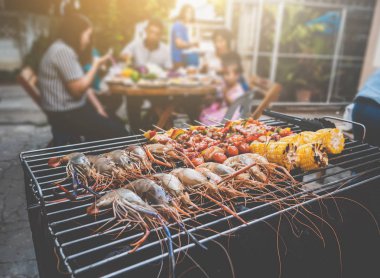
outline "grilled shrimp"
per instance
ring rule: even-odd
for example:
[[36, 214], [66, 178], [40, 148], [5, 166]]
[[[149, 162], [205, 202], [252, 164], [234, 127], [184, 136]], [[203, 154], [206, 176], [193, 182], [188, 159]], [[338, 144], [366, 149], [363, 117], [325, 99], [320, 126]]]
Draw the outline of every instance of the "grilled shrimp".
[[175, 161], [181, 161], [187, 165], [193, 167], [194, 167], [192, 163], [188, 157], [183, 153], [175, 149], [172, 145], [168, 144], [164, 145], [165, 144], [156, 143], [154, 144], [148, 144], [144, 146], [146, 152], [148, 156], [152, 162], [162, 166], [169, 167], [175, 167]]
[[114, 162], [117, 166], [124, 170], [131, 171], [131, 170], [135, 170], [135, 165], [131, 158], [129, 157], [128, 153], [124, 150], [115, 150], [105, 154], [103, 155], [108, 158]]
[[115, 178], [120, 178], [121, 174], [120, 170], [112, 160], [106, 156], [100, 155], [102, 156], [88, 156], [89, 161], [92, 163], [93, 169], [93, 173], [92, 175], [96, 181], [96, 183], [105, 187], [107, 187], [111, 184], [112, 184]]
[[171, 174], [163, 173], [157, 173], [152, 176], [152, 178], [156, 181], [170, 194], [174, 201], [174, 203], [179, 202], [179, 205], [183, 203], [184, 204], [189, 206], [193, 206], [194, 208], [198, 208], [190, 199], [189, 194], [185, 191], [185, 187], [177, 177]]
[[122, 223], [133, 223], [133, 225], [139, 227], [145, 231], [144, 235], [137, 241], [131, 244], [134, 248], [128, 252], [133, 253], [146, 241], [150, 233], [150, 228], [156, 229], [161, 225], [168, 240], [168, 248], [170, 267], [170, 271], [174, 277], [175, 269], [175, 261], [173, 247], [172, 237], [167, 225], [158, 212], [151, 206], [145, 202], [135, 193], [128, 189], [122, 188], [109, 192], [100, 198], [93, 204], [87, 208], [87, 213], [91, 215], [96, 214], [100, 208], [108, 207], [112, 206], [115, 219]]
[[182, 210], [167, 194], [163, 188], [153, 181], [149, 179], [139, 179], [134, 181], [133, 181], [126, 185], [126, 188], [133, 191], [144, 200], [148, 202], [151, 206], [158, 210], [161, 215], [167, 215], [173, 219], [179, 226], [194, 242], [196, 244], [202, 248], [207, 249], [189, 232], [188, 232], [183, 224], [179, 213], [185, 214], [187, 216], [191, 216]]
[[199, 172], [207, 178], [209, 182], [217, 186], [218, 190], [229, 198], [242, 197], [247, 197], [247, 195], [234, 189], [229, 183], [223, 183], [222, 185], [223, 178], [213, 172], [207, 168], [202, 167], [198, 167], [194, 169]]
[[[235, 169], [226, 165], [214, 162], [208, 162], [200, 165], [196, 168], [206, 168], [213, 172], [221, 177], [224, 177], [229, 175], [233, 175], [236, 171]], [[245, 173], [242, 173], [236, 176], [237, 179], [249, 179], [249, 174]]]
[[[86, 190], [95, 195], [98, 195], [93, 189], [88, 186], [88, 178], [92, 176], [93, 170], [90, 160], [82, 153], [75, 152], [64, 156], [59, 158], [53, 158], [49, 159], [48, 164], [51, 167], [57, 167], [63, 164], [66, 164], [66, 170], [67, 176], [60, 181], [53, 184], [61, 189], [69, 199], [76, 199], [78, 193], [78, 189], [81, 188]], [[67, 189], [60, 185], [60, 183], [70, 178], [72, 178], [73, 186], [73, 191], [71, 192]], [[54, 193], [58, 195], [58, 193]]]
[[242, 154], [232, 157], [231, 157], [226, 160], [225, 160], [223, 164], [230, 167], [235, 169], [238, 170], [246, 166], [253, 165], [251, 164], [257, 163], [257, 165], [254, 165], [250, 167], [249, 172], [260, 181], [263, 182], [267, 181], [268, 179], [267, 175], [261, 170], [259, 165], [268, 165], [269, 163], [265, 158], [257, 154], [249, 153], [244, 153], [246, 154]]
[[193, 193], [198, 194], [216, 204], [228, 213], [234, 216], [244, 223], [247, 223], [243, 219], [238, 216], [234, 211], [216, 199], [222, 199], [217, 184], [212, 182], [200, 172], [193, 169], [187, 168], [178, 168], [171, 171], [171, 174], [175, 175], [189, 191]]
[[185, 187], [191, 187], [196, 188], [205, 187], [206, 191], [209, 191], [214, 193], [218, 192], [218, 189], [216, 184], [212, 183], [203, 175], [200, 172], [190, 168], [178, 168], [171, 171], [171, 174], [177, 177], [182, 183]]
[[151, 163], [147, 154], [145, 151], [144, 147], [135, 145], [131, 145], [126, 148], [125, 151], [128, 157], [132, 160], [134, 164], [136, 169], [144, 171], [151, 171], [153, 170], [152, 163]]

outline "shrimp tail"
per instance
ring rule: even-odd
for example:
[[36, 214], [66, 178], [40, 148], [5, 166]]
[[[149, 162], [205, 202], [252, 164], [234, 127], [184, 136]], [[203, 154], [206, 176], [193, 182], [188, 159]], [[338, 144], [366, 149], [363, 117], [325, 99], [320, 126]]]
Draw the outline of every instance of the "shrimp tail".
[[180, 197], [180, 201], [187, 205], [193, 206], [196, 210], [200, 210], [199, 205], [198, 207], [195, 203], [194, 204], [191, 200], [188, 193], [186, 192], [185, 194]]

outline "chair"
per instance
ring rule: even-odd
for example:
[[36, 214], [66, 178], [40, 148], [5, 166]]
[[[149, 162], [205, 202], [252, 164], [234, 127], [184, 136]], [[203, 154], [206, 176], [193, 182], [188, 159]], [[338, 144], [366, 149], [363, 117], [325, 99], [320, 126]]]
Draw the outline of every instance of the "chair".
[[259, 101], [260, 102], [253, 103], [253, 108], [256, 104], [257, 106], [256, 108], [251, 115], [252, 118], [257, 119], [261, 116], [263, 111], [269, 106], [271, 102], [277, 100], [282, 90], [282, 86], [278, 83], [265, 79], [256, 75], [252, 75], [250, 82], [250, 85], [251, 89], [255, 90], [259, 93], [264, 97], [263, 100]]
[[[32, 68], [27, 66], [23, 68], [17, 78], [17, 80], [27, 93], [46, 115], [46, 113], [41, 105], [41, 95], [37, 87], [37, 76], [34, 72]], [[53, 139], [48, 143], [48, 147], [63, 145], [71, 143], [76, 143], [81, 141], [79, 134], [69, 134], [58, 127], [52, 125], [51, 130], [53, 135]]]
[[[258, 76], [254, 75], [250, 81], [250, 85], [251, 90], [236, 100], [229, 108], [226, 113], [224, 117], [223, 124], [227, 119], [231, 119], [237, 109], [240, 109], [240, 115], [242, 118], [251, 117], [257, 119], [261, 116], [263, 111], [269, 106], [271, 102], [277, 99], [282, 89], [281, 85], [262, 78]], [[255, 95], [260, 94], [265, 97], [261, 100], [255, 100]], [[254, 111], [252, 110], [256, 107]]]

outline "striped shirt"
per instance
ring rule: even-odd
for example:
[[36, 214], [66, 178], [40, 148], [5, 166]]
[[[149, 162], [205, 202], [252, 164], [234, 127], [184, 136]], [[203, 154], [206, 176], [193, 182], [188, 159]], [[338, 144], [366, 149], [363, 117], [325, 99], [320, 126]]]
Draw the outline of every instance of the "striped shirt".
[[38, 74], [38, 86], [41, 92], [42, 102], [42, 106], [46, 111], [55, 112], [67, 111], [82, 107], [86, 102], [86, 93], [79, 100], [72, 97], [67, 88], [66, 84], [71, 81], [78, 80], [84, 76], [83, 70], [79, 62], [78, 57], [74, 50], [69, 46], [60, 40], [57, 40], [48, 48], [41, 61]]

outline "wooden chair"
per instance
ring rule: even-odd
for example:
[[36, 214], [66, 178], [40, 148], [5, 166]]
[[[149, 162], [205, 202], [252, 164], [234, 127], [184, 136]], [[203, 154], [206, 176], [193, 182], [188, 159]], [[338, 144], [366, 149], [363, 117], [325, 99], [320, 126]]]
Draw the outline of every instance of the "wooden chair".
[[252, 112], [251, 117], [257, 120], [261, 116], [263, 111], [269, 106], [271, 102], [277, 100], [282, 90], [282, 86], [279, 84], [263, 78], [256, 75], [253, 75], [250, 80], [249, 84], [251, 89], [259, 93], [263, 96], [262, 100], [258, 102], [253, 102], [253, 107], [256, 106], [255, 110]]
[[[240, 109], [240, 117], [243, 118], [252, 117], [257, 120], [262, 114], [263, 111], [269, 106], [271, 102], [277, 99], [282, 89], [281, 85], [262, 78], [255, 75], [251, 78], [250, 83], [250, 91], [246, 93], [241, 97], [234, 102], [229, 108], [224, 117], [223, 124], [227, 119], [231, 119], [235, 113], [237, 109]], [[255, 96], [260, 94], [265, 97], [261, 100], [256, 100]], [[254, 107], [256, 107], [254, 111], [253, 110]]]

